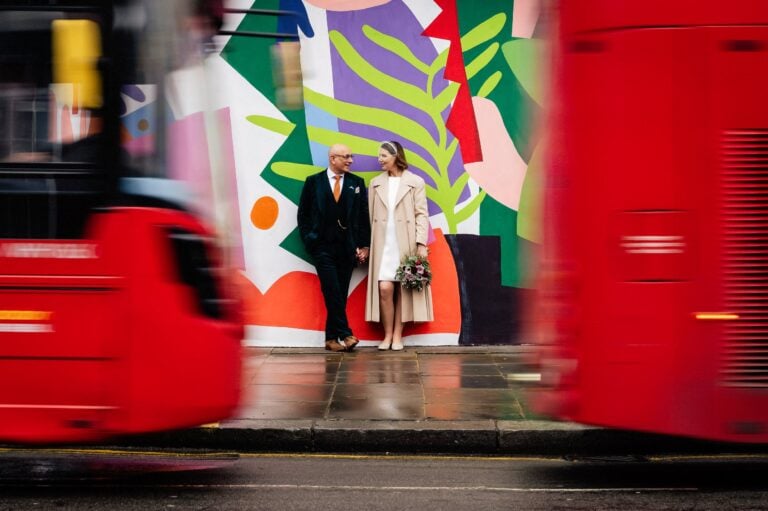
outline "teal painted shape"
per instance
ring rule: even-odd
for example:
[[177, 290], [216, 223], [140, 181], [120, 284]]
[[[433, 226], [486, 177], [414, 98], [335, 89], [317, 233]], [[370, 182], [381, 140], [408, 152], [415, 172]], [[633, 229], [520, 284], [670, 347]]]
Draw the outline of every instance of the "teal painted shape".
[[[272, 39], [232, 36], [222, 51], [222, 57], [240, 74], [271, 102], [276, 105], [276, 91], [272, 76], [270, 47], [276, 41]], [[308, 164], [312, 163], [307, 134], [305, 114], [303, 109], [282, 112], [295, 127], [282, 145], [262, 172], [260, 176], [287, 198], [298, 205], [303, 183], [275, 173], [271, 168], [272, 163], [282, 161]], [[274, 32], [278, 30], [276, 16], [246, 15], [235, 31], [251, 31]], [[276, 0], [259, 0], [252, 3], [253, 8], [278, 10], [281, 2]], [[258, 115], [259, 111], [252, 114]]]
[[314, 262], [312, 258], [305, 248], [300, 236], [300, 233], [297, 227], [281, 242], [279, 246], [287, 251], [309, 263], [314, 265]]
[[480, 206], [480, 236], [498, 236], [500, 240], [500, 249], [501, 285], [511, 287], [521, 287], [524, 280], [523, 258], [521, 258], [521, 245], [522, 239], [516, 235], [517, 217], [517, 212], [505, 206], [488, 195]]
[[[532, 128], [533, 120], [542, 116], [541, 108], [526, 90], [527, 85], [535, 95], [536, 85], [531, 79], [531, 69], [536, 63], [531, 61], [530, 49], [528, 43], [518, 43], [510, 36], [513, 10], [510, 2], [492, 1], [456, 0], [459, 16], [460, 33], [464, 36], [483, 23], [489, 28], [488, 20], [495, 19], [502, 13], [507, 16], [504, 25], [493, 38], [480, 37], [484, 41], [468, 49], [465, 43], [464, 63], [470, 63], [484, 54], [489, 58], [487, 63], [476, 73], [469, 77], [471, 94], [486, 97], [497, 105], [507, 131], [521, 157], [529, 163], [536, 143]], [[502, 286], [528, 288], [532, 271], [532, 254], [535, 254], [536, 245], [518, 235], [519, 214], [488, 196], [480, 206], [480, 235], [499, 236], [501, 253], [500, 260]], [[512, 67], [503, 50], [508, 44], [507, 53], [517, 59], [517, 50], [526, 53], [527, 60], [513, 63], [522, 65]], [[502, 51], [493, 51], [493, 44], [500, 44]], [[515, 71], [526, 74], [520, 77], [516, 76]], [[525, 219], [523, 225], [528, 226]]]
[[[262, 38], [232, 36], [220, 53], [222, 58], [226, 61], [251, 84], [274, 103], [276, 97], [271, 68], [270, 48], [274, 40]], [[236, 31], [250, 31], [275, 32], [277, 28], [276, 18], [272, 16], [245, 15]], [[253, 2], [252, 8], [279, 9], [279, 0], [259, 0]]]
[[[496, 103], [510, 137], [522, 158], [527, 162], [532, 152], [532, 120], [541, 114], [540, 107], [532, 100], [510, 68], [502, 51], [497, 51], [486, 65], [468, 80], [472, 96], [479, 95], [483, 90], [483, 96]], [[477, 58], [493, 44], [502, 45], [512, 40], [511, 32], [513, 8], [510, 2], [494, 1], [456, 0], [458, 12], [460, 33], [464, 36], [477, 26], [502, 13], [506, 15], [506, 20], [502, 29], [492, 38], [464, 52], [464, 61], [466, 65]], [[488, 93], [488, 80], [497, 83]], [[503, 73], [500, 78], [492, 75], [499, 72]]]

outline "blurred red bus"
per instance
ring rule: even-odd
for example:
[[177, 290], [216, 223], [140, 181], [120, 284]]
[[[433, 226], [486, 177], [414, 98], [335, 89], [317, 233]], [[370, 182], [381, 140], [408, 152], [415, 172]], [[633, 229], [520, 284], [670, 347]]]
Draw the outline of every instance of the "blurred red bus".
[[768, 2], [760, 0], [642, 0], [561, 0], [555, 12], [551, 101], [551, 140], [546, 179], [544, 236], [536, 330], [542, 385], [533, 395], [534, 407], [541, 413], [581, 423], [729, 441], [768, 442], [768, 99]]
[[[202, 76], [205, 46], [217, 29], [214, 2], [169, 0], [75, 1], [29, 0], [0, 4], [0, 441], [49, 442], [98, 440], [111, 436], [194, 426], [231, 416], [239, 402], [242, 322], [222, 233], [209, 226], [221, 223], [198, 212], [174, 172], [171, 155], [217, 145], [210, 140], [213, 122], [206, 111], [194, 116], [179, 115], [179, 103], [192, 101], [189, 76]], [[208, 188], [219, 186], [217, 175], [211, 175]]]

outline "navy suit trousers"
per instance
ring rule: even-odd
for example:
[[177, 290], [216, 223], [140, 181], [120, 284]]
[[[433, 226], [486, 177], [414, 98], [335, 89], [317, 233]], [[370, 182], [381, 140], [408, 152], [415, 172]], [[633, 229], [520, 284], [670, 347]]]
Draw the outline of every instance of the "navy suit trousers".
[[353, 334], [349, 326], [346, 311], [347, 299], [351, 277], [355, 264], [354, 260], [342, 243], [328, 245], [322, 244], [312, 253], [316, 269], [319, 278], [327, 312], [325, 329], [326, 335], [324, 340], [342, 339]]

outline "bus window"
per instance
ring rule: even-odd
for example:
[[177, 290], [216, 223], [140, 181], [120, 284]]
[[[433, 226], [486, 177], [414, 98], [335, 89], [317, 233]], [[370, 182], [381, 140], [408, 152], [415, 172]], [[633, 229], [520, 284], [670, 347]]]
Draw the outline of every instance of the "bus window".
[[[95, 151], [85, 151], [72, 145], [101, 132], [100, 112], [95, 109], [100, 103], [100, 78], [95, 67], [99, 49], [93, 44], [99, 33], [98, 24], [89, 20], [69, 20], [66, 13], [49, 11], [0, 11], [0, 162], [18, 163], [75, 161], [94, 162], [98, 156]], [[56, 48], [67, 49], [63, 42], [56, 43], [55, 27], [59, 27], [60, 40], [65, 31], [68, 41], [89, 39], [91, 50], [90, 61], [79, 60], [90, 67], [89, 78], [78, 86], [64, 73], [57, 84], [54, 76]], [[72, 69], [72, 58], [58, 67]], [[82, 89], [83, 84], [91, 89]]]
[[101, 78], [97, 69], [98, 61], [101, 55], [101, 49], [99, 27], [95, 22], [88, 20], [66, 20], [62, 19], [53, 21], [52, 25], [53, 37], [52, 43], [54, 80], [57, 85], [62, 84], [72, 89], [71, 99], [66, 104], [74, 109], [81, 108], [99, 108], [102, 103]]

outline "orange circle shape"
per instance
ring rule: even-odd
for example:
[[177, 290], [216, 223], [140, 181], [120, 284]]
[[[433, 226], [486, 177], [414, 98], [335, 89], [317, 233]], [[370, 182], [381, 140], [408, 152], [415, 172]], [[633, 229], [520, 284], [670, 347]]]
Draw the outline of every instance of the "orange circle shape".
[[251, 211], [251, 221], [256, 228], [264, 230], [271, 228], [273, 226], [277, 219], [279, 208], [277, 201], [273, 198], [269, 196], [263, 196], [256, 201]]

